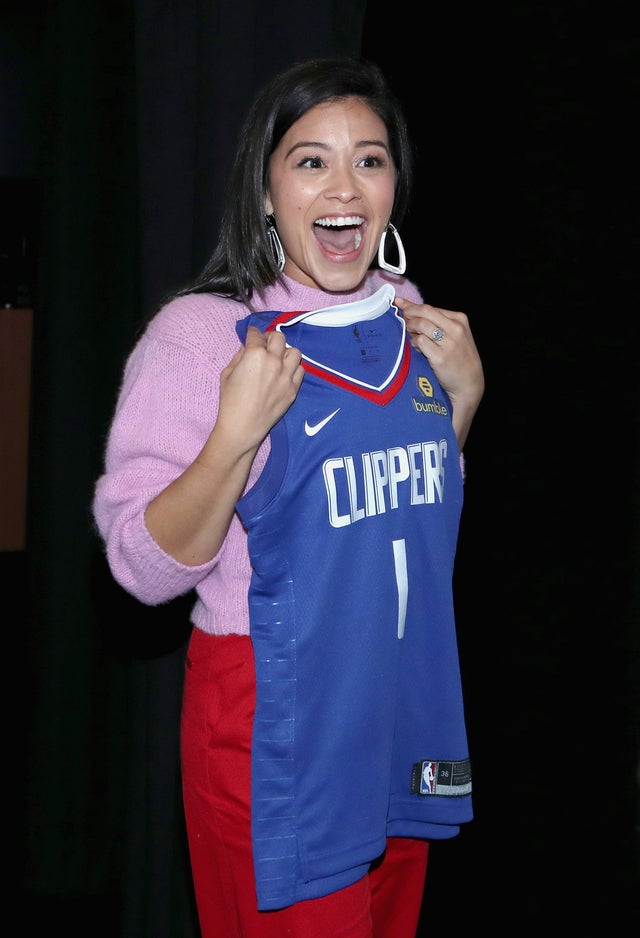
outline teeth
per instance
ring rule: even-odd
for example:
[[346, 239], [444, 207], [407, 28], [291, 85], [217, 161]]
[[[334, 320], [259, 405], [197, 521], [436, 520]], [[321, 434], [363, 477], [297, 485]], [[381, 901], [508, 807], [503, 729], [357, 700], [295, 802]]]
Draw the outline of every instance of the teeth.
[[359, 249], [362, 240], [362, 236], [359, 230], [356, 230], [354, 238], [354, 249], [357, 250]]
[[360, 225], [364, 223], [365, 219], [360, 216], [351, 216], [347, 217], [327, 218], [316, 219], [315, 224], [325, 227], [338, 227]]

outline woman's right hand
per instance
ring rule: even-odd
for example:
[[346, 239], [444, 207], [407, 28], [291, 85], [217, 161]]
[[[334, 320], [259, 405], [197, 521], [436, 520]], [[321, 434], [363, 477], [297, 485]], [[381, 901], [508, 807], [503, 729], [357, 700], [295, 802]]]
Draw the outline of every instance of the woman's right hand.
[[237, 500], [244, 490], [255, 455], [262, 441], [295, 399], [304, 375], [299, 350], [286, 347], [284, 336], [276, 331], [264, 335], [257, 327], [249, 327], [245, 344], [221, 372], [219, 409], [216, 422], [205, 444], [193, 463], [148, 505], [145, 516], [150, 534], [164, 550], [185, 565], [197, 566], [207, 563], [219, 552], [229, 528]]
[[231, 439], [235, 438], [240, 445], [243, 441], [247, 450], [255, 450], [275, 424], [284, 414], [296, 398], [304, 376], [304, 370], [301, 364], [301, 354], [297, 349], [287, 346], [283, 334], [277, 331], [263, 333], [256, 326], [248, 326], [245, 345], [239, 350], [221, 374], [219, 408], [216, 427]]

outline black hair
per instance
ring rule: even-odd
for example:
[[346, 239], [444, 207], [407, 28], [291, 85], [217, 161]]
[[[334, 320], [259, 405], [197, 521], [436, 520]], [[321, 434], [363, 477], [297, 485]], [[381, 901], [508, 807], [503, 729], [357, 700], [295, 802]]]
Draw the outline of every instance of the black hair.
[[344, 57], [314, 59], [298, 63], [274, 76], [256, 96], [241, 130], [235, 157], [227, 184], [225, 206], [217, 246], [199, 276], [190, 284], [179, 291], [179, 295], [195, 292], [214, 292], [249, 301], [253, 293], [275, 282], [280, 275], [270, 247], [265, 219], [264, 198], [267, 188], [270, 157], [289, 128], [308, 111], [322, 102], [353, 96], [362, 99], [385, 124], [396, 175], [394, 203], [390, 221], [398, 228], [404, 217], [409, 203], [413, 157], [404, 113], [381, 69], [371, 62]]

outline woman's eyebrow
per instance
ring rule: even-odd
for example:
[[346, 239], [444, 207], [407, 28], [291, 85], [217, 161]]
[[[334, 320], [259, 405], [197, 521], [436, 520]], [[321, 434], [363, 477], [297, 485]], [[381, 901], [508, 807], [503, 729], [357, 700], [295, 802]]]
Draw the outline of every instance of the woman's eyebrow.
[[[312, 141], [300, 141], [292, 145], [285, 155], [287, 157], [293, 153], [297, 148], [313, 148], [327, 150], [331, 149], [330, 145], [319, 141]], [[381, 146], [388, 154], [389, 150], [388, 146], [383, 140], [377, 139], [363, 140], [356, 142], [355, 149], [371, 146]]]

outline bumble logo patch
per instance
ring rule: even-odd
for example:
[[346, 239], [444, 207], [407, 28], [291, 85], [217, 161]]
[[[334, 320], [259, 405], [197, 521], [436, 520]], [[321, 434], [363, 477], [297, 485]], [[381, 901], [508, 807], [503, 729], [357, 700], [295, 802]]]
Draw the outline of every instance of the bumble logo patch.
[[418, 376], [416, 380], [417, 385], [423, 396], [431, 400], [427, 401], [412, 395], [412, 400], [414, 408], [417, 412], [433, 414], [444, 416], [448, 416], [448, 409], [445, 403], [434, 399], [434, 388], [427, 376]]
[[433, 397], [433, 387], [429, 379], [425, 376], [418, 376], [417, 380], [417, 384], [419, 389], [425, 397]]

